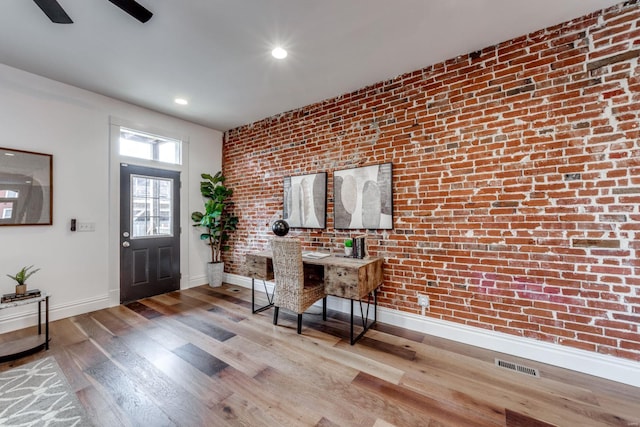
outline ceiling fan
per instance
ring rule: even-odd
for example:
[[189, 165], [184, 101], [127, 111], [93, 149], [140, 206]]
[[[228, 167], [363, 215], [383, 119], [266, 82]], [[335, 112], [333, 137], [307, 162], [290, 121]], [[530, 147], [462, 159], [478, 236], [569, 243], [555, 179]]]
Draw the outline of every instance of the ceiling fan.
[[[33, 0], [49, 18], [52, 22], [62, 24], [71, 24], [73, 21], [58, 2], [57, 0]], [[136, 19], [144, 23], [148, 21], [152, 17], [153, 13], [148, 10], [134, 0], [108, 0], [112, 3], [117, 6]]]

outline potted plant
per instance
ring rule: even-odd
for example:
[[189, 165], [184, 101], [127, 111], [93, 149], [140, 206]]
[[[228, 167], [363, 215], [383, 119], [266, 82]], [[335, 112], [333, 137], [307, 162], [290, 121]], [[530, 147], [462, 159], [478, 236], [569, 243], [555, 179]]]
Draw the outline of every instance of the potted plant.
[[233, 203], [231, 199], [234, 191], [224, 185], [225, 178], [220, 170], [213, 176], [205, 173], [201, 174], [200, 190], [205, 201], [204, 212], [194, 211], [191, 216], [195, 227], [201, 227], [206, 230], [200, 235], [200, 239], [206, 242], [210, 247], [211, 259], [207, 266], [207, 275], [210, 286], [214, 287], [221, 286], [224, 267], [221, 256], [223, 251], [229, 248], [225, 243], [229, 240], [229, 233], [235, 231], [239, 220], [237, 216], [232, 213]]
[[22, 295], [26, 294], [27, 287], [26, 280], [32, 275], [41, 269], [30, 270], [35, 266], [32, 265], [28, 267], [24, 267], [14, 275], [6, 275], [17, 282], [16, 287], [16, 295]]
[[352, 239], [346, 239], [344, 242], [345, 255], [348, 256], [352, 256], [353, 251], [352, 244], [353, 244]]

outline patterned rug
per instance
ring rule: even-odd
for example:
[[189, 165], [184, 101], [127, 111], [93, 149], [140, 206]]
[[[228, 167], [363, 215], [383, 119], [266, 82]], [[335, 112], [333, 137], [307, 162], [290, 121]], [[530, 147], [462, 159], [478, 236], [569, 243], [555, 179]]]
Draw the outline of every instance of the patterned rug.
[[53, 356], [43, 359], [0, 373], [0, 426], [87, 426], [91, 425], [82, 407]]

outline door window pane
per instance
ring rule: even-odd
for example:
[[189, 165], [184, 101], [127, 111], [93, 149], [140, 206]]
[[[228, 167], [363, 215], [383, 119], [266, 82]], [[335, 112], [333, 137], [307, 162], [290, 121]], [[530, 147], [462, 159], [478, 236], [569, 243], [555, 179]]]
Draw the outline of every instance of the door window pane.
[[131, 175], [131, 237], [135, 238], [159, 236], [172, 236], [172, 225], [173, 221], [172, 214], [172, 181], [169, 179], [155, 178], [136, 175]]
[[157, 144], [158, 154], [158, 160], [162, 162], [174, 164], [180, 164], [180, 145], [178, 141], [165, 141]]
[[19, 193], [18, 191], [8, 190], [0, 190], [0, 219], [13, 219], [14, 205], [16, 203], [16, 199], [18, 199]]
[[[0, 218], [5, 219], [12, 219], [13, 205], [12, 203], [0, 203], [0, 209], [2, 213], [1, 214]], [[4, 207], [7, 206], [9, 207]]]
[[124, 156], [134, 157], [139, 158], [151, 160], [153, 159], [153, 149], [152, 145], [146, 142], [139, 141], [127, 139], [126, 138], [123, 142], [121, 138], [120, 150], [120, 154]]

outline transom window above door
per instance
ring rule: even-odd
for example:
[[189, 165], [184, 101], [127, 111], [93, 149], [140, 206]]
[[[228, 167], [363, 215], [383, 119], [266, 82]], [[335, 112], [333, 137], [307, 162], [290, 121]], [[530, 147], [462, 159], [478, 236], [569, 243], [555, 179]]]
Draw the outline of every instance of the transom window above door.
[[119, 155], [172, 164], [182, 164], [181, 153], [182, 144], [180, 140], [172, 139], [121, 127], [120, 129], [119, 150]]

